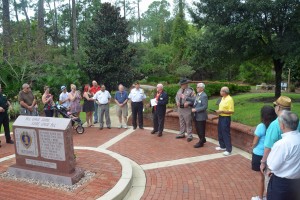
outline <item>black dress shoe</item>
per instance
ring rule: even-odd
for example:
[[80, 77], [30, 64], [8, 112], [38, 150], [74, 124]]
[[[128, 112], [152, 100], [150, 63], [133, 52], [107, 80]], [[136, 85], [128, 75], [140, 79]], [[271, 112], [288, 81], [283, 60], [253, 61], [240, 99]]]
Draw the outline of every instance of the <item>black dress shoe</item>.
[[203, 143], [206, 143], [206, 138], [204, 138], [203, 141]]
[[134, 131], [137, 127], [133, 127]]
[[139, 127], [139, 129], [145, 129], [143, 127]]
[[157, 131], [153, 130], [152, 129], [151, 134], [156, 134]]
[[94, 124], [99, 123], [96, 121], [94, 121]]
[[187, 142], [191, 142], [193, 139], [194, 138], [189, 138], [191, 137], [187, 138]]
[[102, 127], [98, 128], [101, 130], [104, 128]]
[[162, 132], [160, 132], [159, 134], [158, 132], [158, 137], [162, 137]]
[[195, 144], [194, 147], [195, 148], [199, 148], [204, 146], [205, 145], [201, 142], [199, 142]]
[[109, 129], [111, 129], [111, 127], [106, 127]]
[[177, 139], [185, 138], [185, 135], [181, 134], [180, 134], [176, 136], [176, 140]]
[[9, 140], [5, 142], [8, 144], [14, 144], [14, 141], [13, 140]]

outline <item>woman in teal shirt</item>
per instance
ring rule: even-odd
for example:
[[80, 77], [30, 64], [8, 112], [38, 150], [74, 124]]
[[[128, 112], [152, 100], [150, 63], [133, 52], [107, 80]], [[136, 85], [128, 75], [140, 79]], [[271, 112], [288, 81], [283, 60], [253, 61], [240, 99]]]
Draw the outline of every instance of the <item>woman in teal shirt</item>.
[[254, 137], [252, 146], [253, 150], [252, 157], [252, 170], [256, 171], [260, 174], [260, 178], [258, 184], [257, 193], [258, 191], [258, 196], [252, 197], [252, 200], [261, 200], [266, 198], [264, 196], [263, 198], [264, 190], [264, 176], [265, 175], [260, 172], [260, 162], [263, 156], [264, 152], [264, 143], [266, 132], [267, 129], [271, 122], [275, 120], [277, 117], [275, 110], [272, 106], [263, 106], [261, 109], [261, 123], [257, 126], [255, 131], [254, 133]]

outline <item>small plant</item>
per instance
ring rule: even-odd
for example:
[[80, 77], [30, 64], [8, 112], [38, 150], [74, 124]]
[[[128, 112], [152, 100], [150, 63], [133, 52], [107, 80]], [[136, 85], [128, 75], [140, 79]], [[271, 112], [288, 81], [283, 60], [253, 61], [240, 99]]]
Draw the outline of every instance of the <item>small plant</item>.
[[20, 104], [17, 102], [12, 102], [8, 110], [8, 113], [9, 117], [11, 120], [15, 119], [19, 116], [20, 110]]

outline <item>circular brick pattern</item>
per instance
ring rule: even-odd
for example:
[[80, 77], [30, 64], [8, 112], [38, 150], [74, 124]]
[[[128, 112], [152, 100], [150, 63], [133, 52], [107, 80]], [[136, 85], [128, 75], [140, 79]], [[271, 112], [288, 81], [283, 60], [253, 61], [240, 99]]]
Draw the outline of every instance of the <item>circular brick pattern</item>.
[[[16, 200], [20, 199], [24, 200], [45, 199], [74, 199], [78, 200], [83, 199], [94, 199], [98, 198], [102, 196], [114, 187], [119, 180], [122, 174], [122, 168], [119, 162], [115, 159], [110, 156], [103, 153], [93, 151], [85, 150], [76, 150], [75, 152], [77, 156], [77, 166], [86, 170], [96, 173], [96, 174], [91, 180], [80, 187], [73, 192], [64, 192], [57, 189], [51, 189], [44, 187], [32, 184], [7, 180], [0, 180], [0, 197], [7, 200], [12, 199]], [[0, 170], [2, 171], [9, 166], [14, 163], [15, 159], [12, 159], [7, 161], [0, 163]]]

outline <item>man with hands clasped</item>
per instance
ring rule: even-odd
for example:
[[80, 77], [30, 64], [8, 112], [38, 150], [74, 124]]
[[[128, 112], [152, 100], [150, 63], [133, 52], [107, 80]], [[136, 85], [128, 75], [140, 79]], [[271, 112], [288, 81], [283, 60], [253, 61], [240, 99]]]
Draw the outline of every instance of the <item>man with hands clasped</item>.
[[185, 99], [190, 102], [190, 105], [193, 106], [192, 111], [193, 115], [194, 113], [194, 118], [196, 130], [199, 138], [199, 142], [193, 146], [195, 147], [193, 148], [198, 148], [203, 147], [204, 143], [206, 142], [205, 135], [206, 121], [208, 117], [207, 114], [208, 101], [208, 97], [206, 93], [204, 91], [205, 87], [205, 83], [198, 83], [197, 86], [197, 95], [194, 97], [187, 97], [183, 94], [180, 96], [184, 99]]

